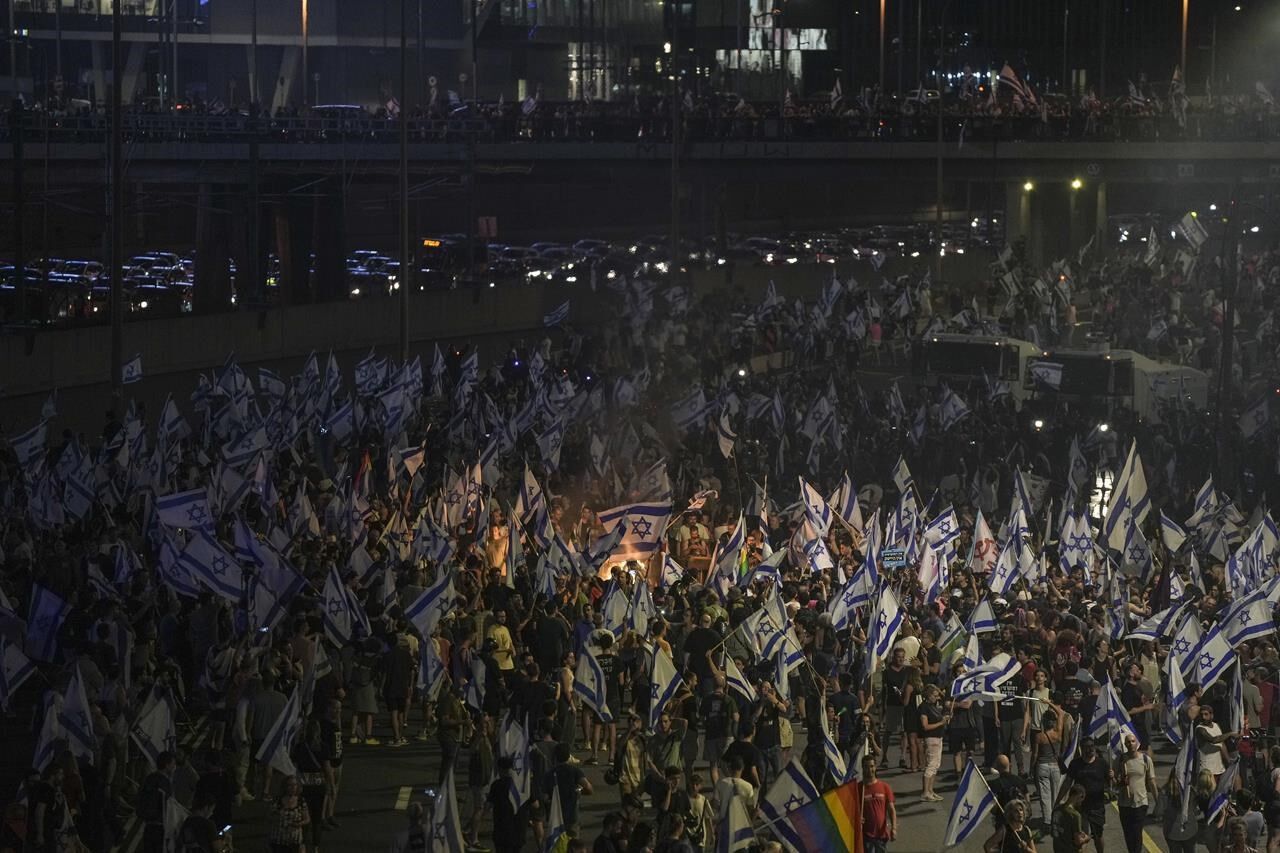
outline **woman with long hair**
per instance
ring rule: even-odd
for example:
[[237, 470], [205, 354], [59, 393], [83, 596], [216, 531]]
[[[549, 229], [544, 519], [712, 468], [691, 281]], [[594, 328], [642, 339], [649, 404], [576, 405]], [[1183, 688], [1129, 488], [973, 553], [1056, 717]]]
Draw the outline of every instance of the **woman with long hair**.
[[1035, 756], [1034, 776], [1039, 798], [1041, 823], [1044, 828], [1051, 826], [1053, 810], [1058, 801], [1063, 779], [1060, 761], [1060, 755], [1069, 724], [1074, 725], [1064, 710], [1047, 699], [1041, 718], [1041, 729], [1037, 734], [1033, 748]]
[[918, 667], [911, 667], [911, 672], [904, 695], [903, 729], [906, 740], [904, 755], [907, 773], [923, 771], [923, 745], [921, 725], [922, 707], [924, 702], [923, 691], [923, 680]]

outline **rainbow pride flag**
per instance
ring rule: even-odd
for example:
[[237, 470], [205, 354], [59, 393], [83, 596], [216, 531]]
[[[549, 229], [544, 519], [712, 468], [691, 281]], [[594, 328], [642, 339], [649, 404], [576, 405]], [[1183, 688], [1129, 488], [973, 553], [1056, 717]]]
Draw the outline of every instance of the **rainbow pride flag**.
[[848, 851], [852, 853], [863, 853], [862, 797], [861, 782], [850, 781], [826, 793], [820, 798], [789, 813], [786, 818], [801, 843], [800, 849], [807, 851]]

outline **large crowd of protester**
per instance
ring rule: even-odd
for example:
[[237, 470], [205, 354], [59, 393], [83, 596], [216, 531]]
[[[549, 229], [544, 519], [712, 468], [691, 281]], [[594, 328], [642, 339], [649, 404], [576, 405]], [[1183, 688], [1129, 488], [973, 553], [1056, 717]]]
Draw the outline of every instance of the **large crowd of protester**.
[[[1131, 853], [1154, 821], [1172, 850], [1280, 847], [1280, 754], [1272, 754], [1280, 673], [1272, 610], [1280, 595], [1273, 568], [1280, 535], [1266, 510], [1277, 480], [1274, 437], [1255, 402], [1275, 363], [1275, 252], [1245, 258], [1234, 293], [1233, 364], [1218, 365], [1227, 279], [1211, 258], [1140, 251], [1087, 252], [1054, 266], [1056, 287], [1022, 286], [1037, 275], [1014, 250], [1001, 256], [987, 292], [935, 292], [926, 274], [873, 283], [822, 281], [814, 302], [720, 292], [695, 299], [678, 285], [614, 281], [615, 316], [560, 322], [490, 365], [461, 345], [401, 365], [373, 354], [351, 366], [317, 354], [292, 378], [227, 362], [153, 412], [126, 402], [94, 436], [61, 430], [54, 395], [40, 425], [6, 423], [0, 459], [0, 653], [7, 731], [27, 734], [8, 753], [1, 851], [107, 850], [139, 831], [143, 851], [228, 849], [225, 827], [260, 821], [273, 851], [319, 851], [344, 814], [343, 754], [426, 742], [440, 764], [436, 797], [410, 804], [395, 850], [421, 849], [425, 835], [516, 853], [533, 844], [610, 851], [807, 848], [791, 814], [856, 778], [864, 849], [893, 847], [899, 830], [894, 791], [880, 776], [920, 775], [912, 800], [933, 805], [956, 783], [962, 805], [976, 766], [991, 771], [987, 850], [1028, 850], [1051, 834], [1054, 851], [1101, 847], [1112, 798]], [[1088, 319], [1093, 335], [1232, 379], [1224, 414], [1171, 403], [1155, 415], [1053, 399], [1035, 420], [995, 383], [916, 388], [874, 379], [867, 364], [904, 358], [923, 332], [984, 330], [1066, 346]], [[582, 833], [584, 796], [611, 803], [599, 837]], [[605, 791], [583, 770], [604, 765]], [[783, 367], [747, 369], [762, 353]], [[1178, 750], [1170, 772], [1151, 759]]]

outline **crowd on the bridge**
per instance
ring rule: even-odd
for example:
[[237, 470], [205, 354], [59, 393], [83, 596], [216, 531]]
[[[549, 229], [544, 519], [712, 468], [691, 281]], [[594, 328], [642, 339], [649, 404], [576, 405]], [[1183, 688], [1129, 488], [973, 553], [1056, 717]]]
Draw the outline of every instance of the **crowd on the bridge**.
[[[462, 125], [450, 127], [448, 119], [482, 120], [482, 126], [468, 125], [494, 141], [660, 141], [670, 139], [673, 117], [679, 114], [683, 140], [792, 138], [796, 139], [936, 139], [939, 103], [945, 120], [942, 131], [948, 142], [1030, 139], [1114, 138], [1127, 140], [1268, 139], [1280, 132], [1280, 109], [1265, 82], [1238, 92], [1189, 96], [1179, 74], [1171, 82], [1151, 83], [1144, 72], [1119, 96], [1100, 96], [1093, 88], [1076, 94], [1036, 93], [1006, 66], [1005, 75], [994, 85], [969, 74], [940, 97], [928, 81], [909, 91], [882, 91], [876, 85], [846, 94], [839, 88], [802, 97], [788, 90], [775, 97], [746, 98], [732, 92], [687, 90], [679, 95], [680, 109], [672, 110], [672, 93], [646, 90], [607, 100], [584, 96], [565, 100], [545, 98], [540, 86], [522, 98], [476, 99], [469, 92], [447, 91], [432, 82], [405, 114], [420, 123], [411, 130], [416, 142], [460, 132]], [[208, 118], [257, 118], [259, 131], [298, 141], [331, 141], [337, 132], [394, 140], [385, 121], [402, 115], [398, 99], [385, 93], [377, 105], [281, 104], [269, 109], [257, 104], [198, 98], [164, 108], [151, 99], [128, 108], [128, 115], [140, 119], [171, 118], [180, 122], [171, 127], [153, 122], [130, 125], [128, 132], [140, 139], [162, 139], [173, 133], [190, 140], [193, 133], [226, 134], [228, 127], [200, 124]], [[90, 117], [104, 112], [87, 101], [53, 95], [30, 103], [32, 112], [56, 118]], [[328, 119], [332, 125], [308, 127], [304, 119]], [[181, 127], [183, 117], [190, 118], [193, 130]]]
[[[1235, 416], [1254, 396], [1227, 396], [1228, 417], [1171, 403], [1153, 416], [1058, 402], [1033, 417], [996, 381], [914, 390], [869, 374], [868, 362], [907, 361], [914, 340], [940, 330], [989, 331], [1064, 345], [1086, 330], [1215, 371], [1223, 319], [1219, 265], [1144, 245], [1137, 253], [1090, 251], [1036, 271], [1017, 246], [999, 257], [988, 292], [937, 289], [924, 274], [870, 284], [823, 280], [815, 302], [723, 291], [699, 297], [680, 285], [617, 280], [614, 317], [549, 316], [549, 329], [484, 367], [476, 349], [459, 345], [401, 365], [370, 353], [348, 375], [334, 357], [312, 356], [297, 376], [245, 371], [233, 358], [154, 412], [134, 403], [108, 415], [100, 435], [59, 434], [56, 393], [36, 426], [6, 423], [0, 479], [0, 690], [7, 743], [31, 772], [0, 771], [17, 790], [0, 826], [0, 851], [104, 850], [132, 838], [145, 850], [221, 850], [249, 824], [272, 850], [316, 853], [344, 818], [343, 755], [425, 741], [441, 767], [434, 794], [409, 803], [395, 850], [486, 845], [513, 853], [531, 845], [593, 851], [813, 849], [807, 816], [858, 779], [858, 810], [838, 815], [870, 851], [893, 847], [900, 823], [890, 778], [920, 773], [911, 804], [933, 804], [956, 782], [948, 840], [993, 832], [987, 850], [1033, 850], [1041, 833], [1060, 851], [1098, 846], [1114, 798], [1130, 853], [1158, 814], [1169, 849], [1246, 850], [1280, 842], [1280, 754], [1273, 755], [1280, 663], [1272, 621], [1279, 532], [1265, 509], [1277, 486], [1275, 442], [1255, 405], [1243, 434]], [[1274, 253], [1247, 258], [1239, 279], [1235, 390], [1275, 364]], [[582, 831], [595, 800], [607, 803], [600, 833]], [[999, 806], [983, 813], [982, 783]]]

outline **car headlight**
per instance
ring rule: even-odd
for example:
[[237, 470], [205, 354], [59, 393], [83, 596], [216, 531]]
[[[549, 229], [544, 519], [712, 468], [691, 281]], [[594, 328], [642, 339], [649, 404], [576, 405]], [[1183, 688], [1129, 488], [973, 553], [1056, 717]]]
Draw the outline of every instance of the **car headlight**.
[[571, 275], [566, 277], [566, 283], [576, 283], [578, 277]]
[[616, 271], [612, 270], [609, 270], [606, 275], [607, 280], [612, 280], [616, 279], [617, 275]]
[[139, 303], [139, 307], [142, 309], [147, 309], [149, 304], [148, 301], [144, 300]]
[[354, 288], [350, 291], [350, 295], [354, 296], [358, 296], [361, 292], [359, 288]]
[[723, 265], [727, 262], [725, 258], [717, 258], [716, 262], [718, 266], [719, 265]]
[[786, 258], [786, 263], [790, 264], [794, 264], [798, 262], [798, 258], [793, 256]]
[[765, 262], [772, 263], [774, 259], [773, 253], [766, 253], [765, 258]]

